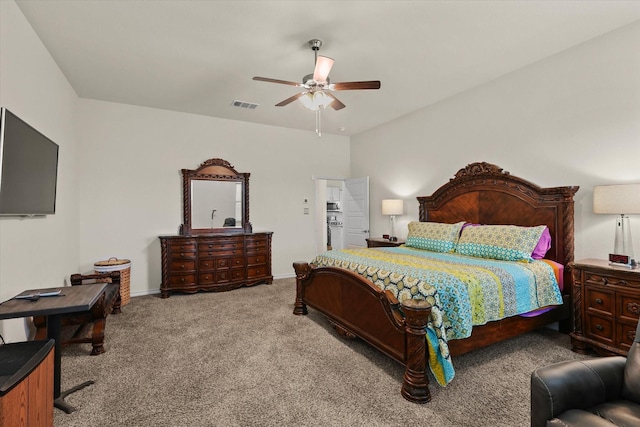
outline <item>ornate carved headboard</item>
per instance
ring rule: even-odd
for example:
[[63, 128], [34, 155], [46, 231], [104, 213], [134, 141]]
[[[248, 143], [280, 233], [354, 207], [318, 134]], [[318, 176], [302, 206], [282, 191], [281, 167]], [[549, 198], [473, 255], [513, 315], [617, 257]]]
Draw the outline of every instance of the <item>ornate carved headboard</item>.
[[[547, 225], [552, 238], [552, 245], [546, 257], [566, 266], [574, 260], [574, 204], [573, 197], [580, 187], [574, 186], [542, 188], [528, 181], [514, 176], [495, 165], [482, 162], [470, 164], [459, 170], [451, 180], [439, 188], [430, 196], [419, 197], [419, 221], [445, 222], [450, 223], [462, 221], [481, 224], [509, 224], [523, 226]], [[570, 274], [565, 267], [565, 289], [570, 288]]]

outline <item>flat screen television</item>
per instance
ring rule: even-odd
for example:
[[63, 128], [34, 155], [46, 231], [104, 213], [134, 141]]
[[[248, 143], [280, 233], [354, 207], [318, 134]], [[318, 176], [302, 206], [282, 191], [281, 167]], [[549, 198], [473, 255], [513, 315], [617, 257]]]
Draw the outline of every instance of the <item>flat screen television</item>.
[[25, 216], [48, 215], [55, 213], [58, 160], [58, 145], [2, 106], [0, 110], [0, 215], [7, 216]]

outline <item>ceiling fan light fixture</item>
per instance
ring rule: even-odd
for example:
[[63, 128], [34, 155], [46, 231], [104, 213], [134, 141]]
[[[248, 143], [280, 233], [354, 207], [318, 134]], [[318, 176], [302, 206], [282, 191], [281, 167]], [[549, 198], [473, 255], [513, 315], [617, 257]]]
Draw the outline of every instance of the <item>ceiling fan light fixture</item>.
[[319, 90], [314, 92], [308, 92], [298, 98], [299, 102], [306, 108], [312, 111], [317, 111], [321, 108], [325, 109], [333, 102], [333, 98], [332, 98], [323, 91]]

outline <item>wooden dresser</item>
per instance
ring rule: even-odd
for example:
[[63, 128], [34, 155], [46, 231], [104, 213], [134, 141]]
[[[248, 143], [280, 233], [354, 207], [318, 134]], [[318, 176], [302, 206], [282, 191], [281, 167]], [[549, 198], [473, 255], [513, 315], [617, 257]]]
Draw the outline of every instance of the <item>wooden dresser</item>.
[[625, 356], [634, 340], [637, 323], [640, 316], [640, 269], [633, 270], [617, 267], [610, 267], [607, 260], [589, 259], [583, 259], [572, 264], [574, 316], [574, 331], [570, 334], [574, 351], [585, 354], [589, 348], [602, 355], [621, 355]]
[[161, 298], [167, 298], [174, 291], [193, 293], [200, 291], [225, 291], [245, 286], [251, 286], [262, 282], [271, 284], [273, 280], [271, 265], [271, 246], [272, 232], [258, 232], [254, 233], [225, 233], [190, 235], [160, 236], [161, 245], [162, 271]]

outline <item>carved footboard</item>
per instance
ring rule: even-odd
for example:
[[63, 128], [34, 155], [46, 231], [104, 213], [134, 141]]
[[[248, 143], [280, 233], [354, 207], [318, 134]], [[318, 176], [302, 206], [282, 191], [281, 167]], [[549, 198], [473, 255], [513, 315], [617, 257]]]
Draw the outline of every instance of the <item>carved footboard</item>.
[[296, 274], [296, 299], [293, 313], [297, 315], [305, 315], [309, 306], [325, 315], [341, 335], [349, 337], [358, 337], [404, 365], [405, 369], [401, 393], [407, 400], [417, 403], [425, 403], [431, 400], [428, 384], [427, 369], [428, 353], [425, 330], [431, 309], [430, 305], [424, 301], [414, 300], [405, 301], [400, 304], [390, 292], [383, 292], [365, 279], [352, 272], [342, 269], [330, 267], [317, 268], [305, 262], [297, 262], [293, 264]]

